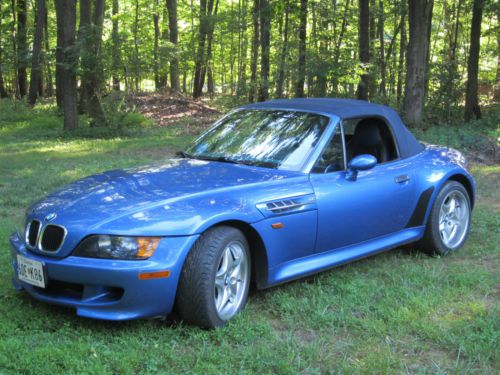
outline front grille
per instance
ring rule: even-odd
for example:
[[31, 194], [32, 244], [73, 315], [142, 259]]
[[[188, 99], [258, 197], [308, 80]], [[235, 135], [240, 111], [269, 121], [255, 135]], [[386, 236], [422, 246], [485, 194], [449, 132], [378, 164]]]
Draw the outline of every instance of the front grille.
[[29, 246], [34, 247], [36, 246], [38, 237], [40, 230], [41, 225], [40, 221], [36, 220], [34, 220], [29, 224], [27, 229], [26, 240], [29, 245]]
[[62, 226], [51, 224], [42, 227], [42, 223], [38, 220], [33, 220], [27, 225], [25, 239], [28, 248], [31, 250], [37, 249], [42, 251], [51, 252], [55, 252], [59, 250], [63, 243], [66, 235], [66, 229]]
[[40, 246], [40, 250], [53, 252], [58, 250], [61, 246], [64, 240], [66, 232], [64, 228], [57, 225], [47, 225], [43, 230], [41, 237]]

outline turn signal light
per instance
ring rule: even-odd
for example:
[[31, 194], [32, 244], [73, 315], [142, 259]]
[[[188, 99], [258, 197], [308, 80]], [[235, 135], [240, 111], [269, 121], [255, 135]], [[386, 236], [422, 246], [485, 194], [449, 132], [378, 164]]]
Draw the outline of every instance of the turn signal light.
[[138, 277], [139, 277], [140, 280], [145, 280], [163, 278], [168, 278], [170, 275], [170, 271], [168, 270], [163, 270], [165, 271], [150, 272], [140, 273]]

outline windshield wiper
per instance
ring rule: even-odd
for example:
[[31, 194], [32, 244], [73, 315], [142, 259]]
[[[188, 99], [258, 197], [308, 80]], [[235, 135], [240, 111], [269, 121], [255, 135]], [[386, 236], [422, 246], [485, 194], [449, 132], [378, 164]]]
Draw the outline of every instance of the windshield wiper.
[[184, 151], [178, 151], [176, 154], [181, 157], [186, 158], [201, 160], [210, 161], [215, 161], [228, 163], [241, 165], [258, 166], [276, 169], [278, 167], [275, 163], [263, 161], [243, 160], [232, 159], [225, 156], [196, 155], [189, 154]]
[[224, 156], [213, 156], [201, 155], [197, 155], [192, 157], [202, 160], [210, 161], [214, 161], [230, 163], [235, 164], [245, 164], [244, 162], [233, 159], [228, 158]]
[[192, 159], [196, 157], [186, 152], [181, 150], [181, 151], [176, 152], [177, 157], [178, 156], [181, 156], [183, 158], [187, 158]]

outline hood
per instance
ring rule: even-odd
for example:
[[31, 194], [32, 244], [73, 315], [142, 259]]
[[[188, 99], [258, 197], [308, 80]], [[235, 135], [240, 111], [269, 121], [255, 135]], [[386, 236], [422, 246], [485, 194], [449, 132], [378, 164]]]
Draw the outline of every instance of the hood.
[[34, 204], [29, 210], [28, 219], [37, 218], [43, 221], [46, 216], [54, 213], [58, 216], [52, 222], [67, 226], [94, 227], [115, 217], [119, 217], [169, 203], [180, 199], [194, 196], [216, 190], [224, 190], [239, 186], [279, 180], [299, 175], [299, 172], [294, 172], [217, 162], [212, 162], [190, 159], [173, 159], [161, 163], [130, 169], [109, 171], [79, 180], [51, 194]]

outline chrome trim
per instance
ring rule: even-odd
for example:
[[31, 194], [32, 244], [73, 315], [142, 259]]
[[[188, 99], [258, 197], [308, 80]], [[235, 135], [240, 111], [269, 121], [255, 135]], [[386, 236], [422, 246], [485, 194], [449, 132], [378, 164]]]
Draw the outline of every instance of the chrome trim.
[[[27, 248], [32, 250], [36, 248], [38, 244], [42, 227], [42, 222], [39, 220], [36, 219], [29, 221], [27, 225], [25, 227], [25, 243]], [[39, 226], [37, 234], [35, 240], [35, 245], [33, 246], [30, 244], [29, 239], [29, 234], [32, 223], [35, 222], [35, 221], [39, 223]]]
[[[49, 224], [44, 225], [38, 238], [37, 245], [37, 250], [43, 253], [48, 254], [54, 254], [58, 252], [62, 247], [66, 238], [67, 234], [67, 229], [63, 226], [51, 223]], [[44, 250], [42, 247], [42, 239], [46, 228], [51, 225], [52, 226], [60, 227], [59, 228], [63, 229], [64, 233], [61, 242], [60, 246], [56, 249], [54, 250]]]

